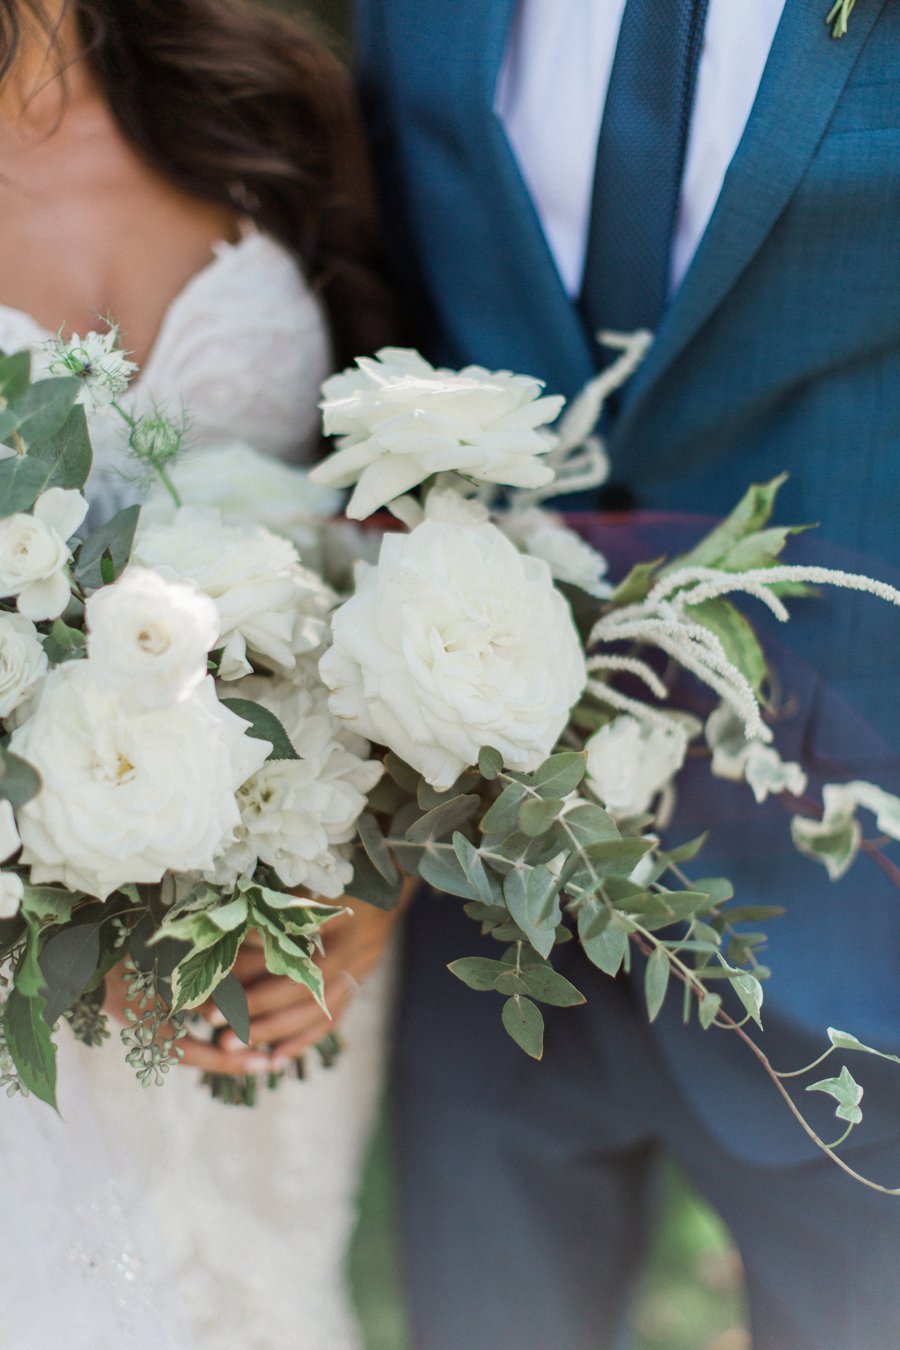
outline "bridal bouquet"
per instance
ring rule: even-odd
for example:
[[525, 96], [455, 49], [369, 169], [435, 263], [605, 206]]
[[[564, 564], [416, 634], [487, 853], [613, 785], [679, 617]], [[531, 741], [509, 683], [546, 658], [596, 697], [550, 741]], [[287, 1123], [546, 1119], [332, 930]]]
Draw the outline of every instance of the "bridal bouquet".
[[[308, 477], [294, 470], [298, 501], [318, 488], [352, 489], [343, 523], [314, 531], [317, 573], [301, 564], [277, 502], [235, 493], [231, 479], [176, 458], [177, 434], [135, 423], [131, 443], [162, 479], [140, 518], [136, 507], [77, 542], [90, 457], [74, 374], [29, 385], [24, 357], [0, 363], [7, 404], [0, 436], [13, 447], [0, 472], [0, 713], [5, 722], [0, 815], [0, 952], [12, 972], [3, 1025], [11, 1079], [53, 1100], [53, 1026], [64, 1015], [89, 1038], [98, 1034], [104, 974], [123, 957], [146, 1011], [125, 1034], [131, 1060], [149, 1081], [178, 1056], [171, 1024], [212, 996], [239, 1034], [246, 1031], [246, 1000], [230, 969], [248, 931], [261, 933], [270, 969], [303, 981], [317, 994], [320, 930], [344, 892], [386, 908], [397, 903], [405, 874], [461, 899], [473, 921], [499, 941], [497, 958], [463, 958], [450, 967], [472, 990], [500, 994], [504, 1027], [530, 1056], [542, 1056], [543, 1005], [576, 1006], [585, 996], [552, 967], [554, 947], [577, 939], [593, 964], [612, 978], [640, 956], [650, 1019], [678, 984], [686, 1018], [731, 1029], [748, 1042], [798, 1118], [804, 1118], [743, 1027], [761, 1021], [765, 976], [760, 925], [780, 911], [734, 904], [728, 879], [686, 876], [704, 838], [671, 850], [663, 840], [680, 772], [692, 747], [702, 749], [713, 775], [744, 781], [758, 802], [778, 793], [791, 809], [795, 845], [840, 877], [863, 842], [858, 811], [873, 812], [882, 835], [900, 840], [900, 801], [867, 782], [826, 786], [819, 814], [810, 814], [803, 767], [780, 757], [771, 727], [767, 657], [741, 603], [747, 597], [787, 621], [786, 601], [814, 585], [837, 584], [900, 604], [900, 592], [864, 577], [780, 561], [793, 529], [770, 523], [781, 479], [751, 488], [729, 517], [683, 557], [641, 563], [614, 582], [601, 555], [545, 506], [550, 496], [598, 484], [606, 470], [602, 444], [591, 434], [605, 397], [640, 361], [646, 337], [608, 338], [621, 356], [567, 411], [533, 379], [504, 372], [436, 370], [414, 351], [388, 349], [324, 384], [324, 426], [338, 446]], [[830, 1094], [848, 1133], [861, 1119], [860, 1090], [846, 1067], [809, 1088]], [[678, 671], [705, 686], [713, 705], [702, 719], [684, 698]], [[829, 1029], [828, 1051], [876, 1053], [849, 1033]], [[27, 409], [52, 406], [55, 413], [36, 426]], [[355, 522], [389, 511], [364, 532]]]

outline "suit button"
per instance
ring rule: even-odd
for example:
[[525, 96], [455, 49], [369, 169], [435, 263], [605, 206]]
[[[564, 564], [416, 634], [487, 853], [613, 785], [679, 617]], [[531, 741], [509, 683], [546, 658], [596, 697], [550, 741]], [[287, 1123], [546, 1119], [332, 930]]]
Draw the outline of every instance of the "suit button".
[[598, 490], [596, 500], [596, 506], [599, 511], [620, 512], [625, 512], [637, 509], [637, 499], [631, 488], [624, 484], [611, 482], [603, 485]]

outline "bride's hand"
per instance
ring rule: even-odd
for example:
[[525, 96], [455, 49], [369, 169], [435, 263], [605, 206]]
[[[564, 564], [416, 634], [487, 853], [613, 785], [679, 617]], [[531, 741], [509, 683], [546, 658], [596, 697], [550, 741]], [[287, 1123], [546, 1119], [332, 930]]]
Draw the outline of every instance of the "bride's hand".
[[[324, 931], [326, 952], [319, 962], [324, 976], [324, 997], [331, 1017], [323, 1012], [308, 989], [283, 976], [271, 976], [266, 970], [262, 950], [246, 944], [239, 955], [234, 972], [246, 989], [251, 1019], [249, 1052], [230, 1030], [219, 1038], [220, 1050], [237, 1059], [258, 1058], [260, 1047], [266, 1047], [270, 1057], [265, 1066], [279, 1072], [321, 1040], [340, 1022], [357, 988], [375, 967], [393, 930], [417, 883], [408, 881], [399, 907], [388, 913], [348, 898], [341, 901], [353, 912], [330, 920]], [[206, 1013], [213, 1024], [221, 1024], [221, 1016], [213, 1008]]]

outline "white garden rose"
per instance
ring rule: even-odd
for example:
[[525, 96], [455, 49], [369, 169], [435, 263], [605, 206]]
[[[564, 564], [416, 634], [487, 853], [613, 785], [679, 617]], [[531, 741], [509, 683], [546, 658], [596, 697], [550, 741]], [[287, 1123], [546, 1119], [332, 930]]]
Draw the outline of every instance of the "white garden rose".
[[136, 710], [161, 708], [188, 698], [207, 674], [209, 652], [215, 647], [219, 632], [219, 616], [214, 602], [192, 583], [168, 581], [153, 570], [131, 565], [115, 584], [100, 588], [87, 600], [85, 613], [88, 636], [88, 654], [97, 682]]
[[0, 597], [17, 597], [17, 606], [20, 613], [35, 622], [59, 617], [69, 601], [70, 585], [65, 570], [72, 556], [68, 543], [85, 518], [88, 507], [85, 498], [77, 491], [53, 487], [41, 495], [34, 505], [32, 514], [17, 513], [0, 519]]
[[[323, 520], [336, 515], [341, 502], [338, 491], [312, 483], [308, 471], [256, 451], [240, 441], [196, 450], [181, 456], [167, 471], [184, 506], [217, 508], [227, 524], [251, 521], [293, 541], [305, 563], [313, 565], [321, 548], [319, 536]], [[141, 511], [144, 523], [171, 523], [177, 509], [169, 493], [157, 480], [151, 488]]]
[[538, 508], [530, 508], [508, 513], [501, 522], [504, 532], [524, 551], [547, 562], [553, 575], [557, 580], [573, 584], [596, 598], [607, 598], [614, 589], [605, 578], [608, 567], [607, 560], [556, 515]]
[[356, 367], [332, 377], [323, 385], [324, 432], [341, 436], [337, 450], [311, 472], [312, 481], [339, 489], [357, 484], [346, 510], [348, 517], [363, 519], [436, 473], [455, 471], [477, 481], [526, 488], [542, 487], [553, 481], [553, 471], [539, 459], [557, 444], [545, 425], [555, 419], [565, 401], [558, 397], [541, 397], [542, 382], [529, 377], [470, 366], [459, 372], [434, 368], [415, 351], [385, 347], [375, 358], [360, 358]]
[[586, 681], [584, 653], [567, 603], [554, 587], [547, 564], [524, 555], [491, 523], [465, 524], [430, 518], [408, 535], [385, 535], [378, 566], [358, 565], [356, 594], [333, 615], [333, 645], [320, 662], [321, 677], [332, 691], [331, 708], [353, 730], [393, 750], [439, 790], [449, 788], [465, 767], [475, 764], [481, 746], [494, 746], [513, 770], [533, 770], [550, 754]]
[[367, 795], [383, 775], [382, 764], [368, 758], [369, 744], [349, 732], [329, 711], [327, 690], [315, 681], [299, 686], [281, 679], [250, 677], [228, 691], [266, 706], [279, 718], [300, 758], [296, 760], [269, 760], [239, 789], [238, 798], [242, 821], [234, 843], [227, 848], [212, 877], [218, 884], [227, 884], [254, 869], [258, 860], [272, 867], [284, 886], [301, 886], [311, 894], [335, 899], [346, 890], [353, 873], [344, 848], [354, 837], [357, 819], [365, 808]]
[[247, 724], [218, 703], [212, 679], [206, 678], [189, 698], [166, 709], [135, 714], [96, 682], [91, 661], [72, 661], [49, 673], [31, 717], [12, 734], [11, 748], [35, 767], [42, 777], [42, 789], [17, 813], [25, 863], [35, 884], [58, 882], [101, 899], [126, 883], [157, 883], [167, 871], [209, 870], [241, 822], [235, 792], [262, 765], [271, 745], [245, 735]]
[[177, 511], [170, 524], [150, 524], [139, 528], [134, 551], [135, 560], [171, 578], [191, 580], [215, 602], [220, 617], [221, 677], [229, 681], [251, 673], [251, 660], [271, 670], [289, 674], [296, 669], [299, 657], [319, 651], [325, 639], [333, 596], [318, 576], [301, 565], [294, 545], [259, 526], [248, 523], [228, 525], [216, 509], [186, 506]]
[[0, 614], [0, 719], [6, 718], [25, 702], [35, 689], [38, 682], [47, 671], [48, 661], [36, 628], [30, 620], [16, 614]]
[[[14, 872], [0, 869], [0, 920], [12, 918], [18, 913], [24, 893], [24, 888], [21, 878]], [[0, 803], [0, 863], [5, 862], [19, 850], [21, 843], [15, 820], [13, 809], [8, 800], [2, 799]]]
[[587, 761], [586, 782], [613, 817], [624, 819], [644, 815], [682, 767], [690, 737], [684, 725], [674, 718], [665, 720], [641, 720], [624, 713], [596, 732], [586, 743]]

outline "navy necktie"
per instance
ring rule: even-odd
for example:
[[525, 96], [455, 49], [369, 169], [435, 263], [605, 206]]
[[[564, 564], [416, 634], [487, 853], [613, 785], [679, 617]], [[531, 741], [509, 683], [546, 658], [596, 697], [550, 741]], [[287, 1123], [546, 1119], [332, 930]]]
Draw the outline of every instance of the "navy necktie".
[[[656, 329], [666, 305], [670, 276], [670, 260], [686, 146], [708, 0], [627, 0], [622, 22], [598, 145], [586, 263], [579, 306], [593, 337], [601, 329], [629, 332], [639, 328]], [[598, 360], [603, 364], [607, 358], [598, 351]]]

